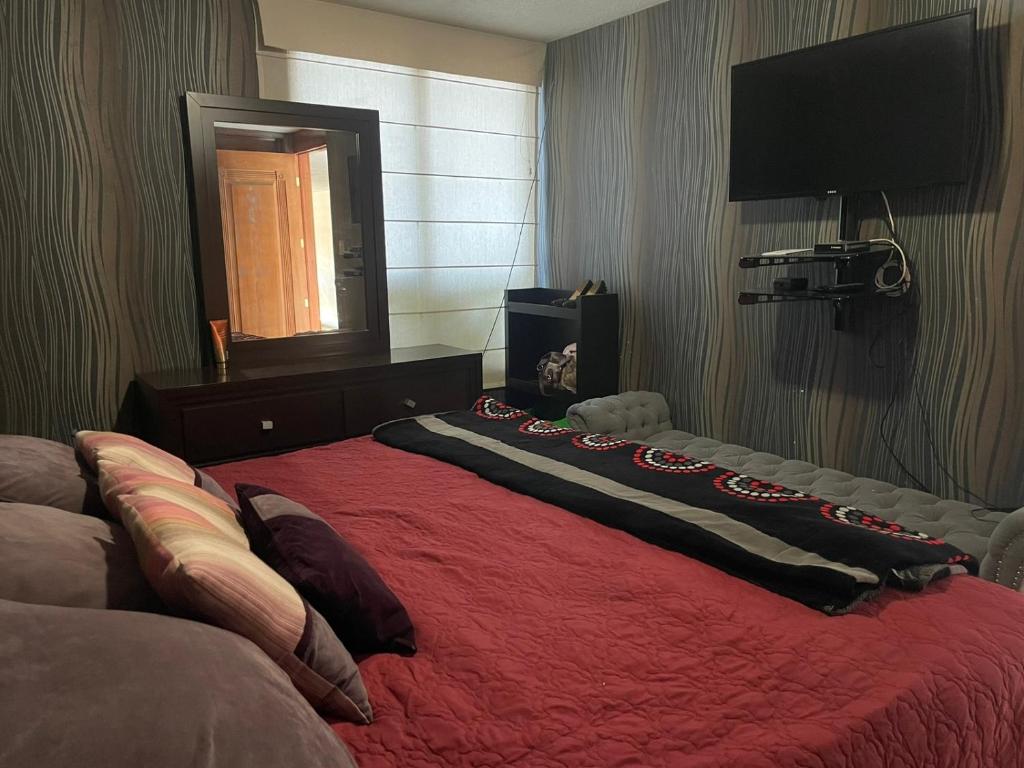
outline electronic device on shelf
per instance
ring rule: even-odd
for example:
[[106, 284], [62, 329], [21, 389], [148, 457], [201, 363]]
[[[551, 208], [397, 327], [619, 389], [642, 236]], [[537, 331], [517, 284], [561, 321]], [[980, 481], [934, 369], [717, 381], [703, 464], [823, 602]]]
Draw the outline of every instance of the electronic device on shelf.
[[731, 132], [729, 197], [730, 201], [798, 196], [819, 196], [962, 182], [967, 179], [968, 127], [977, 13], [973, 10], [873, 32], [734, 66], [731, 79]]
[[776, 293], [791, 293], [795, 292], [806, 291], [808, 286], [808, 278], [804, 277], [784, 277], [773, 280], [773, 291]]
[[813, 251], [816, 254], [839, 254], [860, 253], [870, 250], [871, 246], [870, 241], [862, 240], [854, 241], [842, 241], [819, 243], [815, 244]]

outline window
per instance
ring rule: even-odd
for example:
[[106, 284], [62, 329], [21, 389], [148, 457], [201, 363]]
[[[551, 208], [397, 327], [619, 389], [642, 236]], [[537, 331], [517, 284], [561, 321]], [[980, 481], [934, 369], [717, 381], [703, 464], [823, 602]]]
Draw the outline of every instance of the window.
[[484, 352], [484, 386], [491, 387], [504, 384], [504, 320], [501, 308], [504, 288], [535, 287], [537, 87], [466, 77], [313, 54], [260, 51], [259, 56], [261, 96], [265, 98], [375, 109], [380, 113], [385, 227], [392, 348], [440, 343]]

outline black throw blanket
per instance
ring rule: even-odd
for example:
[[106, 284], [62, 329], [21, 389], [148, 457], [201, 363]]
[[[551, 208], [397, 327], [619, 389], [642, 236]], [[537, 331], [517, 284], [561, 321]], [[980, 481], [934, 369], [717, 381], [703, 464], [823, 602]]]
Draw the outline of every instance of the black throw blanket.
[[709, 462], [617, 438], [573, 431], [536, 418], [485, 396], [469, 411], [419, 417], [383, 424], [374, 431], [375, 440], [394, 447], [430, 456], [475, 472], [482, 478], [631, 534], [647, 542], [699, 559], [731, 574], [829, 614], [841, 614], [887, 585], [919, 590], [934, 579], [952, 573], [977, 573], [977, 560], [941, 540], [902, 527], [871, 514], [718, 467]]

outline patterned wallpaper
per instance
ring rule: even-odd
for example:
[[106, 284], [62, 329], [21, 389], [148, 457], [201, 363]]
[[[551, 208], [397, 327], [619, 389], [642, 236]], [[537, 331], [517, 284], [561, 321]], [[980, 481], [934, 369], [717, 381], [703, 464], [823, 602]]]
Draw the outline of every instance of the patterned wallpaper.
[[[622, 296], [622, 388], [652, 388], [666, 393], [679, 428], [912, 486], [885, 448], [881, 431], [908, 470], [939, 495], [963, 498], [965, 485], [994, 505], [1024, 504], [1024, 121], [1024, 0], [979, 1], [978, 123], [971, 156], [972, 178], [966, 185], [890, 194], [901, 237], [916, 265], [916, 297], [909, 303], [876, 298], [853, 332], [835, 333], [828, 304], [739, 307], [737, 291], [768, 284], [778, 271], [737, 269], [737, 256], [836, 238], [837, 201], [808, 199], [727, 203], [729, 74], [731, 64], [976, 5], [965, 0], [712, 0], [676, 0], [548, 46], [545, 91], [547, 185], [544, 191], [542, 277], [546, 284], [570, 288], [586, 277], [603, 278]], [[866, 200], [863, 236], [883, 233], [873, 200]], [[810, 272], [812, 285], [828, 281], [829, 271]]]
[[257, 97], [255, 16], [250, 0], [4, 0], [0, 14], [0, 326], [0, 431], [67, 439], [77, 427], [110, 428], [135, 371], [190, 365], [199, 361], [199, 329], [178, 96], [188, 90]]

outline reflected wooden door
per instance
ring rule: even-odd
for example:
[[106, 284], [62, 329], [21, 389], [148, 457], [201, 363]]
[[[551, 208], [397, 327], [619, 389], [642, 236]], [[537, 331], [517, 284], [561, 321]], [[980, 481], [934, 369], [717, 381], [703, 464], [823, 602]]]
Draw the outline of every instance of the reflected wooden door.
[[266, 338], [282, 337], [315, 329], [311, 321], [308, 278], [304, 253], [303, 222], [297, 158], [294, 154], [251, 151], [217, 150], [219, 183], [231, 326], [231, 330]]

